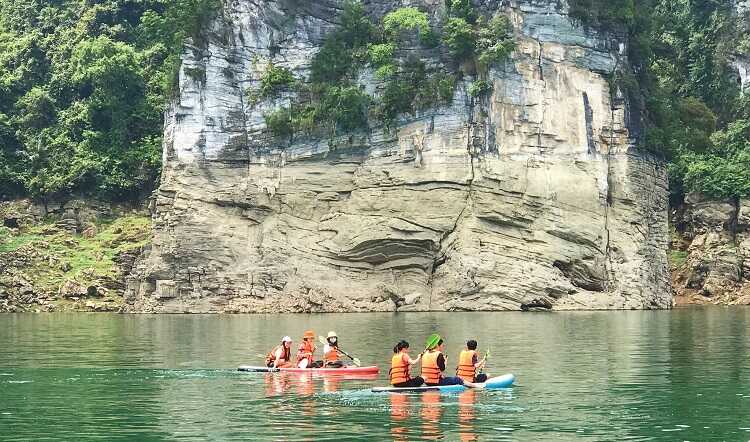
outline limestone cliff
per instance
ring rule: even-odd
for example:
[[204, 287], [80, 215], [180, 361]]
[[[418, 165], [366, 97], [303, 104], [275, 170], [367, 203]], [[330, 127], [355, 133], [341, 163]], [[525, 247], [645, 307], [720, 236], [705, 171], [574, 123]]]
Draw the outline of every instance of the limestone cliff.
[[[185, 46], [177, 93], [165, 124], [164, 170], [156, 199], [154, 244], [129, 278], [126, 299], [129, 311], [239, 311], [246, 312], [315, 311], [497, 310], [526, 308], [589, 309], [669, 308], [672, 301], [665, 249], [668, 241], [666, 165], [634, 150], [636, 119], [622, 99], [611, 96], [608, 77], [625, 63], [626, 42], [582, 28], [567, 17], [565, 4], [555, 0], [481, 1], [484, 14], [506, 13], [512, 20], [517, 47], [508, 61], [488, 73], [494, 90], [488, 98], [474, 99], [467, 93], [469, 78], [459, 82], [451, 105], [403, 116], [392, 131], [374, 121], [368, 131], [329, 140], [306, 138], [287, 145], [272, 138], [266, 129], [263, 115], [290, 98], [253, 102], [245, 92], [258, 87], [262, 71], [269, 62], [291, 69], [300, 79], [308, 76], [310, 59], [337, 21], [340, 3], [333, 0], [238, 0], [227, 3], [202, 42]], [[391, 9], [409, 4], [430, 12], [431, 25], [438, 26], [444, 12], [444, 0], [370, 0], [364, 5], [376, 21]], [[450, 69], [439, 49], [421, 55], [433, 68]], [[365, 89], [377, 94], [379, 84], [366, 69], [359, 82]]]

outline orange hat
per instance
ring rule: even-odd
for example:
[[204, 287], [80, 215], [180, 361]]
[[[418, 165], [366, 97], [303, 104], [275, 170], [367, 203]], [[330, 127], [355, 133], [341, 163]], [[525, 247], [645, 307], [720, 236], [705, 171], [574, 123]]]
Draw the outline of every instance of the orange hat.
[[310, 330], [304, 332], [303, 339], [314, 339], [315, 337], [314, 331]]

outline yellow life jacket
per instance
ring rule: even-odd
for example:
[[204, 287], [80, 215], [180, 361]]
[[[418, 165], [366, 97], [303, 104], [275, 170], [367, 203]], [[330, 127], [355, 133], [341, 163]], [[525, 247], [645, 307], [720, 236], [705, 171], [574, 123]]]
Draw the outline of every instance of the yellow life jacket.
[[308, 359], [308, 368], [312, 364], [314, 357], [315, 348], [314, 344], [310, 341], [305, 340], [299, 347], [298, 353], [296, 358], [298, 365], [301, 360]]
[[436, 350], [435, 351], [431, 351], [423, 355], [422, 359], [421, 374], [426, 384], [438, 384], [443, 376], [437, 362], [438, 356], [442, 353]]
[[405, 382], [410, 379], [409, 372], [409, 365], [405, 358], [406, 354], [400, 352], [393, 355], [391, 363], [391, 368], [389, 373], [390, 377], [391, 384], [393, 385]]
[[475, 377], [476, 372], [476, 368], [474, 365], [473, 359], [477, 352], [473, 350], [462, 350], [459, 356], [458, 366], [456, 371], [456, 375], [462, 379], [467, 382], [473, 382]]
[[337, 347], [333, 346], [329, 344], [328, 347], [329, 350], [324, 354], [324, 360], [326, 363], [339, 361], [339, 356]]

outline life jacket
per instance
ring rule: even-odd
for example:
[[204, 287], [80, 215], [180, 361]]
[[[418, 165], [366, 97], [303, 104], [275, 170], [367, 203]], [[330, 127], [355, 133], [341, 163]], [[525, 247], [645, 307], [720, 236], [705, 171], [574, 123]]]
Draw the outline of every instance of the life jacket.
[[326, 351], [324, 355], [324, 359], [325, 363], [334, 362], [338, 361], [339, 360], [339, 356], [337, 347], [329, 344], [327, 346], [328, 351]]
[[473, 359], [477, 352], [473, 350], [462, 350], [459, 356], [458, 366], [456, 371], [456, 375], [462, 379], [467, 382], [473, 382], [475, 377], [476, 372], [476, 368], [474, 365]]
[[289, 361], [290, 357], [290, 349], [286, 348], [283, 344], [273, 348], [266, 358], [266, 366], [271, 366], [275, 362], [276, 358], [276, 353], [281, 347], [282, 353], [282, 359], [285, 361]]
[[391, 363], [391, 368], [389, 372], [390, 376], [390, 381], [392, 385], [401, 383], [406, 382], [410, 379], [409, 370], [409, 366], [408, 362], [404, 359], [405, 354], [400, 352], [393, 355]]
[[421, 374], [426, 384], [439, 384], [442, 374], [437, 362], [438, 356], [442, 353], [439, 351], [430, 351], [423, 355], [421, 369]]
[[297, 356], [297, 363], [305, 359], [309, 360], [308, 361], [308, 367], [310, 367], [313, 361], [313, 356], [315, 349], [314, 344], [310, 341], [304, 341], [300, 344]]

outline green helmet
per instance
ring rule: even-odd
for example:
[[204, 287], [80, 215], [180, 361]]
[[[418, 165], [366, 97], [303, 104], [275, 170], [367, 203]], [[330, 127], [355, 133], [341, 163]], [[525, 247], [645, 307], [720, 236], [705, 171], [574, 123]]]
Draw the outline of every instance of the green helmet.
[[429, 350], [433, 349], [438, 346], [438, 342], [441, 340], [441, 336], [438, 334], [431, 334], [426, 340], [425, 344], [425, 348]]

